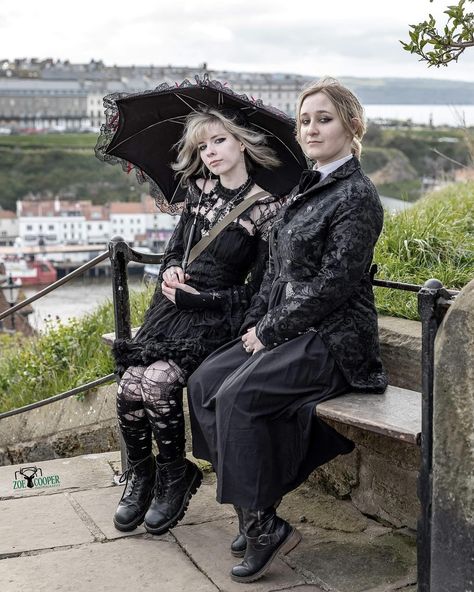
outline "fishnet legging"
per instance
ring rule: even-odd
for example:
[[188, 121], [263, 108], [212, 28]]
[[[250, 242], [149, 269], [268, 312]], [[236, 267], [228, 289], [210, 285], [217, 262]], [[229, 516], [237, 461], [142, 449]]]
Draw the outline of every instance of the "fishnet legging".
[[157, 361], [147, 367], [143, 366], [129, 367], [124, 374], [118, 388], [117, 399], [117, 411], [119, 423], [126, 445], [129, 458], [133, 462], [143, 459], [151, 454], [152, 439], [152, 432], [155, 437], [162, 460], [168, 462], [184, 455], [185, 436], [182, 403], [182, 391], [184, 382], [182, 370], [173, 362]]

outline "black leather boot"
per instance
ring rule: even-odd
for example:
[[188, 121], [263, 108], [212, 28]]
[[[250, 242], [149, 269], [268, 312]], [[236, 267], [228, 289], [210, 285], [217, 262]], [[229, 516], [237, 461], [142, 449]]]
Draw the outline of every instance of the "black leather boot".
[[247, 545], [243, 561], [238, 565], [232, 568], [231, 575], [231, 580], [243, 583], [252, 582], [262, 577], [269, 568], [277, 554], [287, 554], [301, 541], [301, 535], [297, 530], [285, 521], [277, 516], [274, 507], [264, 510], [242, 509], [244, 528]]
[[235, 537], [230, 546], [231, 554], [235, 557], [244, 557], [247, 544], [243, 528], [243, 520], [242, 509], [238, 506], [234, 506], [238, 519], [238, 525], [239, 527], [237, 536]]
[[178, 523], [183, 518], [192, 495], [196, 492], [202, 481], [202, 472], [195, 464], [184, 458], [180, 458], [174, 461], [166, 463], [161, 462], [159, 455], [156, 460], [156, 480], [154, 496], [145, 517], [144, 522], [146, 530], [151, 533], [157, 535], [163, 534]]
[[143, 522], [144, 517], [152, 498], [155, 473], [154, 470], [154, 460], [152, 455], [142, 460], [135, 462], [129, 461], [129, 468], [123, 473], [118, 482], [122, 484], [125, 480], [125, 488], [113, 519], [114, 524], [117, 529], [121, 531], [130, 531], [134, 529]]
[[[243, 525], [243, 521], [242, 510], [240, 507], [233, 505], [234, 508], [238, 517], [239, 530], [237, 535], [232, 542], [230, 546], [231, 554], [235, 557], [244, 557], [247, 544], [244, 532]], [[277, 509], [281, 502], [283, 498], [279, 498], [274, 504], [273, 508]]]

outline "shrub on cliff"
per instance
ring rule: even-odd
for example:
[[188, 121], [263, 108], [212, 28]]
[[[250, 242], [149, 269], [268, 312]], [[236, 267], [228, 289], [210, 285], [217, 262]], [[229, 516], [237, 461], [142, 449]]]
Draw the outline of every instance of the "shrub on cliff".
[[[474, 277], [474, 181], [451, 185], [439, 191], [428, 194], [411, 208], [385, 217], [384, 229], [376, 248], [375, 261], [378, 266], [378, 277], [410, 283], [421, 284], [431, 278], [438, 278], [447, 288], [460, 289]], [[418, 319], [416, 294], [381, 288], [376, 290], [376, 303], [380, 313], [412, 319]]]

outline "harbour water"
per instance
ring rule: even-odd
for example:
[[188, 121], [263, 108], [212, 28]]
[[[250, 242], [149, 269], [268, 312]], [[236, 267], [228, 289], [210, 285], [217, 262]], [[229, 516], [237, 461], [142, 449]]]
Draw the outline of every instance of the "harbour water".
[[[36, 329], [42, 331], [48, 324], [48, 320], [54, 321], [58, 318], [65, 323], [72, 317], [79, 318], [92, 311], [98, 306], [108, 300], [113, 301], [111, 278], [103, 278], [93, 279], [87, 278], [87, 280], [76, 280], [62, 286], [31, 304], [34, 312], [29, 317], [30, 324]], [[141, 279], [132, 276], [129, 280], [130, 289], [139, 291], [143, 286]], [[40, 291], [43, 287], [29, 287], [24, 289], [25, 296], [29, 297]]]
[[364, 108], [368, 119], [373, 120], [383, 119], [384, 120], [400, 120], [405, 121], [410, 120], [416, 124], [421, 124], [438, 126], [447, 125], [455, 127], [461, 126], [463, 118], [467, 127], [474, 126], [474, 105], [415, 105], [385, 104], [381, 105], [375, 104], [365, 104]]

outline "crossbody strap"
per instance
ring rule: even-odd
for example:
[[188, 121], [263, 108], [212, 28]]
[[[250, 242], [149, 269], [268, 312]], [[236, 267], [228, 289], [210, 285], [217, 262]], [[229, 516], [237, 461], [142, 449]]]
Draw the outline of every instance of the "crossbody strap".
[[188, 265], [194, 261], [222, 231], [232, 222], [236, 219], [259, 199], [270, 196], [266, 191], [260, 191], [255, 194], [245, 199], [228, 213], [216, 224], [212, 227], [208, 235], [201, 238], [193, 247], [190, 252], [187, 264]]

